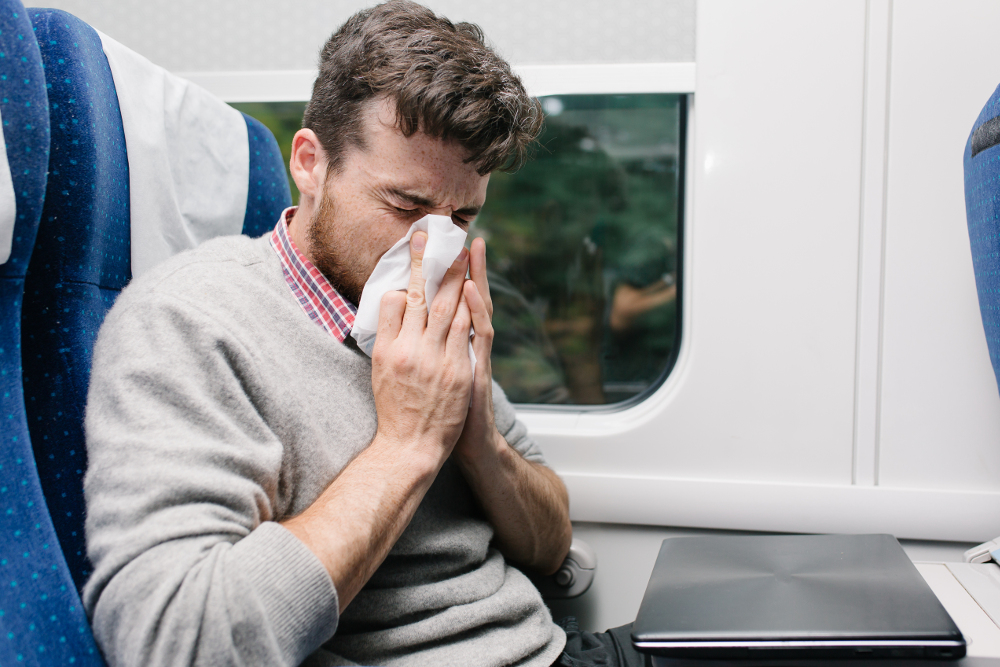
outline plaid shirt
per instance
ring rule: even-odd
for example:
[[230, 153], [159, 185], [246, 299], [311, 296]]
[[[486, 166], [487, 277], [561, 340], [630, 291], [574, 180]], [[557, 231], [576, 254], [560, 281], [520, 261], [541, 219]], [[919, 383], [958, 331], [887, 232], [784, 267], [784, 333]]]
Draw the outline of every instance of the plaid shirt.
[[356, 306], [341, 296], [322, 274], [299, 250], [289, 236], [287, 229], [288, 219], [295, 211], [297, 207], [290, 207], [283, 212], [270, 237], [270, 243], [280, 260], [286, 281], [303, 311], [316, 323], [342, 343], [349, 335], [355, 320]]

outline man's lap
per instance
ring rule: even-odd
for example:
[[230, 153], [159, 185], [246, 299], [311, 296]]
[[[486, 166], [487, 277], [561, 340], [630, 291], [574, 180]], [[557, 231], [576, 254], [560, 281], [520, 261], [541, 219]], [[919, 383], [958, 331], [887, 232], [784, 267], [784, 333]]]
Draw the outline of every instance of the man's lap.
[[575, 618], [568, 617], [557, 622], [566, 632], [567, 642], [563, 652], [552, 667], [647, 667], [649, 663], [647, 657], [635, 650], [631, 642], [632, 623], [599, 633], [581, 632]]

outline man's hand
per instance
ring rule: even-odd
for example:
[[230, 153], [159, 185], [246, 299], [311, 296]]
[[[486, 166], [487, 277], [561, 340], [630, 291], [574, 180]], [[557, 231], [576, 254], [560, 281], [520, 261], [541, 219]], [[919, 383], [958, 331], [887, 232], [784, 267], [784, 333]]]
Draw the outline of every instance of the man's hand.
[[307, 510], [281, 523], [321, 560], [335, 584], [341, 613], [367, 582], [404, 531], [461, 434], [468, 413], [472, 381], [471, 365], [468, 355], [469, 310], [461, 295], [469, 257], [464, 251], [445, 276], [431, 310], [427, 312], [421, 270], [426, 235], [418, 231], [411, 239], [412, 279], [405, 296], [399, 291], [387, 294], [381, 302], [379, 327], [373, 355], [373, 388], [378, 418], [377, 434], [370, 445], [353, 460]]
[[462, 294], [471, 314], [474, 332], [473, 347], [477, 362], [471, 403], [462, 433], [455, 447], [454, 455], [494, 527], [497, 545], [508, 559], [548, 575], [558, 569], [569, 549], [572, 533], [568, 512], [568, 495], [562, 482], [552, 470], [543, 465], [528, 462], [506, 442], [495, 426], [492, 392], [491, 352], [494, 333], [492, 325], [493, 308], [487, 277], [484, 240], [474, 239], [470, 254], [470, 280], [465, 281]]
[[472, 386], [471, 364], [468, 355], [468, 339], [471, 320], [469, 309], [461, 295], [469, 263], [467, 251], [463, 250], [445, 276], [429, 313], [425, 299], [422, 259], [427, 237], [423, 232], [416, 232], [411, 239], [411, 279], [406, 294], [390, 291], [381, 300], [378, 332], [372, 358], [372, 381], [378, 417], [378, 431], [375, 439], [416, 446], [430, 455], [446, 459], [465, 425]]

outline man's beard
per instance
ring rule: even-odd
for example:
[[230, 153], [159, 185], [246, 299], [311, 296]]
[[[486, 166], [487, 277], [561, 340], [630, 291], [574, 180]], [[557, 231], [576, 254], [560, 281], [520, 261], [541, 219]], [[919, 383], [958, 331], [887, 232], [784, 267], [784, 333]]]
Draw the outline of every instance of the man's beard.
[[358, 306], [365, 283], [371, 269], [362, 265], [362, 261], [357, 252], [351, 252], [351, 239], [345, 238], [343, 229], [338, 229], [337, 213], [335, 204], [324, 188], [320, 202], [310, 222], [307, 234], [313, 263], [340, 295]]

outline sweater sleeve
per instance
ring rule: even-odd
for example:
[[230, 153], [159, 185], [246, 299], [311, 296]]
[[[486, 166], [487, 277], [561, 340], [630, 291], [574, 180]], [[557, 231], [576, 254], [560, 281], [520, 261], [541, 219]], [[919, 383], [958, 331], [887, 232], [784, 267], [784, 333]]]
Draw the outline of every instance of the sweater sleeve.
[[499, 384], [493, 380], [494, 417], [497, 429], [507, 442], [527, 460], [536, 463], [547, 465], [541, 450], [535, 442], [529, 435], [526, 427], [521, 421], [517, 419], [515, 411]]
[[86, 420], [89, 465], [85, 480], [88, 552], [95, 570], [83, 593], [96, 638], [109, 665], [297, 665], [334, 634], [338, 620], [337, 593], [323, 565], [300, 541], [274, 521], [284, 447], [262, 419], [247, 388], [256, 382], [253, 357], [237, 339], [196, 307], [169, 296], [146, 291], [139, 300], [126, 291], [103, 325], [95, 349]]

